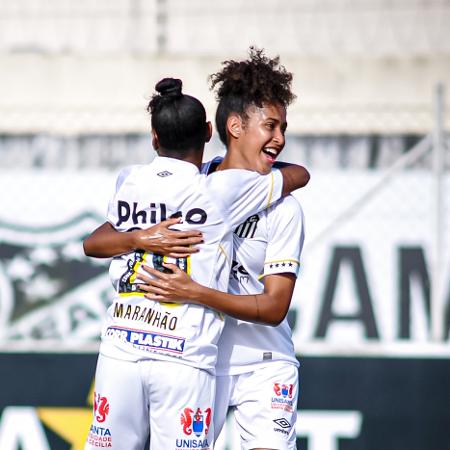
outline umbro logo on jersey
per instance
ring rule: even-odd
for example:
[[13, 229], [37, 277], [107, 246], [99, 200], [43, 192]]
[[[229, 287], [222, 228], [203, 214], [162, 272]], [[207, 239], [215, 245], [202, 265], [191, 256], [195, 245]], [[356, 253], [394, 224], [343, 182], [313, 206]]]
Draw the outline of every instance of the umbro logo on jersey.
[[279, 418], [281, 419], [277, 419], [273, 420], [277, 425], [284, 429], [286, 428], [290, 428], [291, 426], [291, 424], [284, 418]]
[[257, 228], [257, 224], [260, 219], [258, 215], [256, 214], [251, 216], [250, 216], [247, 220], [237, 227], [234, 232], [239, 238], [253, 238], [255, 234]]
[[168, 171], [163, 171], [156, 174], [161, 177], [167, 177], [171, 175], [172, 175], [172, 173]]

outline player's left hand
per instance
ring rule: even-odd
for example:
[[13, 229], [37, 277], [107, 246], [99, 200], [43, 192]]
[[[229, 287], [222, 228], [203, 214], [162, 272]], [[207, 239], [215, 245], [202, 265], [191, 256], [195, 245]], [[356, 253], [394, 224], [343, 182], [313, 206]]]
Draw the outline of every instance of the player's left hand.
[[168, 263], [163, 263], [164, 268], [171, 269], [172, 273], [164, 273], [145, 265], [141, 266], [151, 277], [141, 273], [139, 275], [139, 280], [141, 280], [146, 284], [139, 284], [139, 288], [146, 292], [145, 297], [149, 299], [164, 302], [169, 301], [175, 303], [195, 303], [194, 299], [196, 290], [197, 283], [192, 280], [188, 275], [174, 264]]

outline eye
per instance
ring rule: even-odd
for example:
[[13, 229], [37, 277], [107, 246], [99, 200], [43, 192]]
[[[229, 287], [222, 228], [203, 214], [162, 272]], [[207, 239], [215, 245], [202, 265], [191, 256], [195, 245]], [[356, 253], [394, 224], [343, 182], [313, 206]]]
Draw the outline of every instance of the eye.
[[269, 130], [273, 130], [275, 128], [275, 124], [272, 122], [268, 122], [267, 121], [266, 126]]

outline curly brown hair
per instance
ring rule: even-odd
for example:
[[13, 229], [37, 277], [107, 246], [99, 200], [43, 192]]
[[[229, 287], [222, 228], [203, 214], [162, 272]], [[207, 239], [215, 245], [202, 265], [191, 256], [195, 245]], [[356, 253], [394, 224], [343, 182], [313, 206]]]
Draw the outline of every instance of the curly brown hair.
[[249, 50], [249, 59], [241, 61], [228, 60], [222, 63], [222, 70], [209, 76], [211, 90], [216, 90], [216, 97], [219, 103], [216, 114], [216, 125], [221, 141], [227, 145], [226, 122], [231, 113], [238, 113], [245, 121], [248, 117], [246, 113], [250, 106], [262, 107], [266, 104], [280, 103], [285, 108], [296, 98], [291, 89], [293, 75], [280, 65], [279, 56], [272, 58], [266, 56], [263, 49], [258, 49], [252, 46]]

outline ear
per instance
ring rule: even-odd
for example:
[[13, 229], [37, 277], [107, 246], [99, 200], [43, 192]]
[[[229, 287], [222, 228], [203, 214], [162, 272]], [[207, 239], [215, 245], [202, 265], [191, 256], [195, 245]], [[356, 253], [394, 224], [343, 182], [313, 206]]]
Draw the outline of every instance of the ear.
[[152, 145], [154, 150], [158, 150], [160, 146], [159, 141], [159, 139], [157, 134], [152, 128], [151, 132], [152, 140]]
[[239, 115], [235, 114], [230, 114], [228, 118], [226, 123], [227, 133], [228, 134], [234, 138], [237, 139], [239, 138], [242, 132], [243, 127], [242, 126], [242, 119]]
[[213, 128], [212, 130], [212, 125], [210, 121], [209, 120], [206, 124], [206, 131], [205, 142], [209, 142], [211, 140], [212, 134]]

